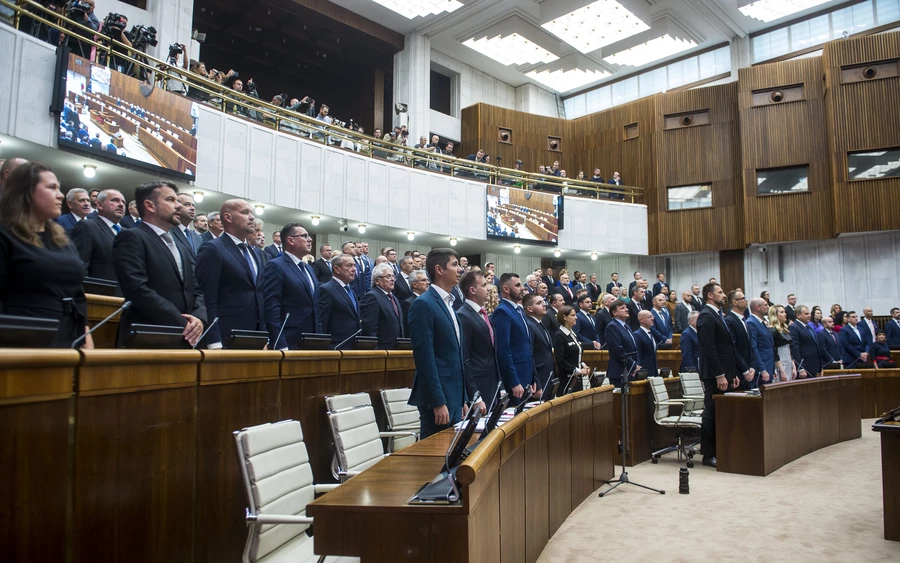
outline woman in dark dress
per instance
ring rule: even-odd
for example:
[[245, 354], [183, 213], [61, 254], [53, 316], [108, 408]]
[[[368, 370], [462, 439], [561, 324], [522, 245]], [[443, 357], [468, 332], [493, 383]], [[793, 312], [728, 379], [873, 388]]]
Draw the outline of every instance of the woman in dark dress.
[[[57, 178], [50, 168], [40, 163], [26, 163], [16, 168], [5, 181], [0, 199], [0, 312], [10, 315], [56, 319], [60, 321], [57, 333], [52, 342], [51, 347], [66, 348], [87, 331], [86, 312], [86, 301], [83, 289], [84, 266], [76, 250], [67, 237], [62, 227], [53, 220], [61, 214], [63, 198]], [[93, 348], [93, 343], [89, 335], [85, 340], [83, 348]]]
[[871, 346], [871, 356], [876, 369], [881, 368], [895, 368], [896, 364], [891, 358], [891, 353], [889, 348], [886, 343], [886, 335], [880, 328], [876, 333], [876, 341]]
[[569, 305], [563, 305], [556, 316], [561, 326], [554, 336], [554, 355], [556, 362], [558, 376], [560, 380], [561, 390], [567, 384], [573, 372], [578, 371], [578, 376], [573, 383], [570, 390], [574, 391], [583, 390], [581, 376], [590, 375], [590, 368], [585, 366], [582, 362], [582, 348], [573, 329], [577, 319], [575, 308]]

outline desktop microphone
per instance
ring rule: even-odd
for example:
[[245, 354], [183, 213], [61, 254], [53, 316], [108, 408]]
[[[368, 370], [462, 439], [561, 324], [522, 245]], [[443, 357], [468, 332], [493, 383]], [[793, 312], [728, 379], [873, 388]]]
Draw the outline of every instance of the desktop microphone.
[[115, 311], [75, 340], [70, 347], [77, 350], [77, 346], [96, 330], [117, 315], [125, 311], [131, 307], [132, 303], [131, 301], [125, 301], [120, 308]]
[[849, 369], [862, 359], [863, 358], [859, 357], [856, 359], [848, 365], [843, 368], [844, 370]]
[[284, 320], [281, 326], [278, 334], [276, 338], [274, 343], [269, 343], [273, 346], [277, 346], [277, 343], [280, 339], [286, 326], [287, 321], [290, 317], [290, 313], [288, 312], [287, 312]]
[[191, 349], [195, 349], [215, 324], [219, 321], [219, 317], [215, 317], [214, 319], [203, 332]]
[[345, 344], [354, 338], [362, 332], [362, 329], [359, 329], [349, 337], [334, 347], [334, 350], [338, 350]]

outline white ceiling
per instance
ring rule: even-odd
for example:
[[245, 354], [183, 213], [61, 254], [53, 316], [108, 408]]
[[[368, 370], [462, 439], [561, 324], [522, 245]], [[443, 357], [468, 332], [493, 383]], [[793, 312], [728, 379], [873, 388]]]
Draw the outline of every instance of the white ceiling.
[[[331, 0], [332, 2], [404, 35], [415, 31], [430, 37], [432, 48], [516, 87], [532, 81], [524, 74], [535, 66], [505, 66], [460, 44], [474, 33], [512, 15], [517, 15], [540, 30], [540, 5], [561, 0], [460, 0], [465, 6], [456, 11], [410, 20], [370, 0]], [[653, 20], [665, 16], [676, 22], [699, 44], [694, 49], [644, 65], [649, 66], [724, 42], [743, 37], [748, 34], [843, 2], [843, 0], [834, 0], [774, 22], [766, 23], [743, 15], [738, 9], [738, 0], [649, 0]], [[609, 65], [603, 62], [600, 50], [590, 54], [589, 58], [612, 71], [612, 76], [594, 83], [599, 84], [636, 71], [639, 67]], [[553, 53], [561, 57], [578, 51], [569, 45], [562, 43], [560, 52]]]

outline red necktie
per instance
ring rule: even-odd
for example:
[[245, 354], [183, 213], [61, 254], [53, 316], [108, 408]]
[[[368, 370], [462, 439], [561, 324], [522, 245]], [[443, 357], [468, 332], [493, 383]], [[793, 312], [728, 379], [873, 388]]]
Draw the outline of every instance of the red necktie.
[[488, 327], [491, 340], [492, 344], [494, 344], [494, 336], [493, 329], [485, 309], [481, 308], [479, 312], [483, 318]]

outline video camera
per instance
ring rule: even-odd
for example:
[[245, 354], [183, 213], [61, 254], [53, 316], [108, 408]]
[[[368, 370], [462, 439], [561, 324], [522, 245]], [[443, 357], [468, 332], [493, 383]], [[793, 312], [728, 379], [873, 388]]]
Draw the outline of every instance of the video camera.
[[138, 50], [144, 50], [148, 44], [149, 45], [154, 47], [158, 45], [156, 37], [157, 32], [153, 26], [148, 27], [141, 25], [134, 25], [130, 33], [131, 39], [133, 47]]
[[67, 18], [74, 20], [81, 21], [86, 17], [87, 13], [91, 11], [93, 7], [82, 0], [70, 0], [65, 6], [65, 14]]
[[127, 17], [117, 13], [110, 12], [102, 22], [102, 28], [104, 33], [115, 39], [121, 35], [127, 26]]

